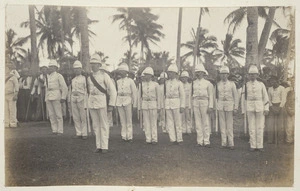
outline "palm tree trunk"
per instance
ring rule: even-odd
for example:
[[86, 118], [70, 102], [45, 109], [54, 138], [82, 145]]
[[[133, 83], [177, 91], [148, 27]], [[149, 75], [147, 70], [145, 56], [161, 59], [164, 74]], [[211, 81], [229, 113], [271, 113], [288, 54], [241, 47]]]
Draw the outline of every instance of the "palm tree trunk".
[[178, 26], [177, 42], [177, 50], [176, 59], [177, 65], [179, 69], [180, 72], [181, 69], [181, 65], [180, 52], [181, 36], [182, 20], [182, 8], [179, 8]]
[[87, 17], [86, 8], [82, 7], [81, 7], [77, 9], [79, 9], [79, 23], [80, 29], [81, 45], [82, 59], [82, 63], [85, 69], [85, 71], [89, 72], [90, 71], [89, 54], [89, 42], [88, 29], [88, 25], [87, 21], [88, 21]]
[[274, 15], [275, 15], [276, 7], [270, 7], [269, 10], [268, 17], [265, 22], [264, 27], [261, 34], [258, 46], [258, 60], [261, 65], [263, 61], [263, 56], [265, 51], [266, 45], [268, 41], [270, 33], [271, 28], [273, 23]]
[[194, 51], [193, 67], [193, 72], [195, 71], [195, 67], [197, 58], [197, 55], [199, 43], [199, 35], [201, 26], [201, 22], [203, 10], [203, 8], [200, 8], [200, 13], [199, 17], [197, 30], [196, 35]]
[[259, 69], [260, 67], [260, 63], [258, 63], [258, 8], [256, 7], [248, 7], [247, 10], [247, 19], [248, 23], [246, 41], [246, 67], [248, 68], [250, 64], [254, 64], [258, 66]]
[[294, 76], [295, 74], [295, 64], [296, 66], [295, 59], [295, 55], [290, 55], [295, 53], [295, 51], [293, 51], [295, 48], [295, 16], [294, 18], [295, 12], [293, 12], [290, 17], [291, 29], [290, 33], [289, 44], [287, 53], [287, 57], [284, 64], [284, 69], [283, 80], [286, 81], [288, 77], [288, 68], [292, 60], [293, 62], [294, 60]]
[[128, 62], [129, 71], [131, 71], [131, 64], [132, 66], [131, 61], [132, 49], [131, 34], [130, 30], [127, 26], [127, 32], [129, 37], [128, 41], [129, 45], [129, 56], [128, 59], [129, 57]]
[[34, 12], [35, 7], [33, 5], [29, 5], [29, 13], [30, 27], [31, 45], [31, 65], [30, 67], [34, 74], [37, 74], [38, 72], [39, 67], [37, 59], [38, 55], [37, 54], [37, 40], [36, 29], [35, 14], [35, 10]]

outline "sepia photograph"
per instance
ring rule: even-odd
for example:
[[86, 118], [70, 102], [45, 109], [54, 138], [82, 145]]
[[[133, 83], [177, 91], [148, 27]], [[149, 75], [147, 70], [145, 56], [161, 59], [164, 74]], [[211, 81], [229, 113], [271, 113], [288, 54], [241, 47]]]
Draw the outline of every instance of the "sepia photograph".
[[3, 187], [7, 189], [20, 187], [69, 188], [59, 186], [96, 186], [95, 190], [108, 186], [110, 190], [133, 190], [137, 188], [170, 189], [175, 187], [179, 190], [210, 187], [259, 188], [273, 187], [287, 189], [295, 189], [295, 162], [300, 160], [295, 158], [295, 129], [296, 99], [295, 95], [296, 65], [296, 6], [292, 4], [248, 5], [243, 4], [206, 6], [150, 6], [134, 6], [130, 5], [114, 6], [79, 5], [70, 1], [67, 5], [53, 4], [6, 3], [3, 10], [5, 15], [3, 33], [5, 45], [5, 57], [1, 60], [3, 71], [3, 122], [2, 127], [4, 148], [3, 155], [4, 167]]

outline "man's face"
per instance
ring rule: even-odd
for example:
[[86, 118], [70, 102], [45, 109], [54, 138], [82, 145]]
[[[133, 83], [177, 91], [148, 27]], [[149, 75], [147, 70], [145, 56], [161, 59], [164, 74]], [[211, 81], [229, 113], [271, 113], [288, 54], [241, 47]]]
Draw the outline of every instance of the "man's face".
[[58, 68], [55, 66], [49, 66], [48, 70], [50, 74], [56, 71], [57, 71]]
[[101, 64], [95, 63], [91, 63], [90, 65], [93, 72], [95, 72], [99, 71], [100, 65]]
[[152, 77], [152, 75], [148, 74], [144, 74], [143, 79], [147, 82], [151, 81]]
[[119, 75], [121, 78], [125, 78], [127, 75], [127, 71], [121, 70], [117, 73], [119, 73]]
[[81, 74], [82, 70], [81, 68], [74, 68], [74, 72], [76, 76], [77, 76]]
[[249, 80], [253, 81], [257, 79], [258, 75], [257, 73], [250, 73], [249, 75], [248, 73]]
[[171, 80], [176, 78], [176, 75], [178, 75], [174, 72], [169, 71], [168, 74], [169, 79], [171, 79]]
[[224, 73], [220, 73], [220, 78], [222, 81], [226, 81], [228, 79], [228, 75], [230, 74]]
[[188, 79], [188, 77], [182, 77], [180, 78], [183, 83], [187, 83]]
[[46, 75], [48, 72], [48, 68], [46, 67], [41, 67], [40, 70], [42, 74]]
[[195, 72], [196, 78], [198, 79], [202, 79], [204, 76], [204, 72], [198, 71], [199, 72]]

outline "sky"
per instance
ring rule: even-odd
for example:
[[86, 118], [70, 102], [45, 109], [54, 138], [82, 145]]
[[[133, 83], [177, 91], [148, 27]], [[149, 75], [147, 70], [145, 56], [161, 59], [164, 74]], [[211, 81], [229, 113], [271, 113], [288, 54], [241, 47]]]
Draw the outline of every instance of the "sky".
[[[88, 7], [88, 17], [91, 19], [100, 21], [98, 23], [90, 25], [90, 29], [97, 34], [90, 39], [90, 55], [96, 51], [100, 51], [109, 57], [106, 62], [110, 65], [109, 69], [111, 70], [115, 69], [126, 51], [128, 50], [128, 44], [121, 39], [126, 35], [126, 31], [119, 30], [119, 22], [112, 23], [112, 16], [118, 13], [116, 8], [112, 8]], [[151, 52], [155, 52], [168, 51], [170, 56], [175, 62], [176, 54], [178, 18], [179, 8], [152, 8], [153, 13], [159, 16], [157, 23], [163, 26], [162, 32], [165, 34], [165, 38], [161, 39], [156, 45], [150, 44]], [[201, 27], [208, 29], [210, 35], [217, 36], [219, 48], [222, 47], [221, 41], [225, 39], [226, 31], [227, 33], [228, 23], [224, 23], [224, 19], [229, 13], [238, 8], [239, 7], [225, 8], [219, 7], [209, 8], [209, 14], [205, 14], [202, 18]], [[5, 20], [6, 30], [11, 28], [16, 32], [18, 37], [21, 37], [29, 35], [29, 28], [21, 28], [20, 23], [29, 19], [28, 6], [26, 5], [7, 5], [6, 10], [6, 16]], [[182, 29], [181, 44], [192, 39], [191, 34], [191, 28], [197, 29], [200, 8], [183, 8]], [[242, 40], [240, 46], [245, 47], [247, 23], [246, 19], [234, 34], [234, 39], [238, 38]], [[275, 20], [279, 23], [282, 28], [288, 28], [288, 21], [281, 11], [277, 9], [275, 16]], [[258, 33], [260, 38], [260, 36], [264, 23], [264, 19], [259, 19]], [[74, 55], [79, 51], [78, 40], [74, 46]], [[39, 55], [40, 60], [44, 60], [48, 55], [45, 53]], [[139, 46], [133, 50], [140, 55], [140, 48]], [[243, 65], [246, 59], [237, 59]], [[182, 48], [181, 51], [182, 56], [187, 50]], [[30, 49], [30, 43], [26, 43], [25, 47]], [[270, 49], [272, 45], [270, 41], [267, 45]], [[277, 28], [273, 25], [271, 32]], [[192, 61], [191, 57], [188, 61]]]

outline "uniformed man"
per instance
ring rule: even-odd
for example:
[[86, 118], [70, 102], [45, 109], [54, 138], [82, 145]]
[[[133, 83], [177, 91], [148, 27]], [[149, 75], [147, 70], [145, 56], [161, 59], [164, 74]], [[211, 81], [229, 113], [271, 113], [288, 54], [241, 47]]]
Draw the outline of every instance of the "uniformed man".
[[149, 144], [157, 144], [158, 140], [157, 135], [157, 116], [160, 111], [161, 108], [160, 103], [160, 96], [159, 87], [158, 83], [155, 82], [151, 80], [154, 75], [154, 70], [150, 67], [146, 67], [142, 73], [141, 76], [142, 80], [140, 88], [138, 92], [139, 92], [138, 101], [138, 109], [143, 111], [142, 112], [143, 123], [146, 139], [146, 143]]
[[18, 98], [19, 86], [18, 80], [17, 76], [13, 73], [13, 70], [15, 70], [15, 64], [9, 61], [6, 63], [5, 76], [5, 127], [10, 127], [12, 128], [17, 127], [17, 119], [16, 115], [17, 113], [16, 102]]
[[294, 135], [295, 117], [295, 86], [294, 77], [292, 78], [290, 78], [290, 87], [288, 87], [285, 89], [284, 100], [284, 107], [286, 119], [285, 127], [286, 136], [286, 140], [285, 140], [287, 144], [293, 144], [294, 142]]
[[213, 88], [210, 82], [203, 78], [206, 72], [206, 71], [203, 65], [204, 64], [199, 64], [195, 66], [195, 73], [196, 79], [193, 83], [192, 89], [193, 93], [192, 97], [193, 101], [193, 104], [195, 123], [197, 135], [197, 145], [200, 146], [210, 147], [210, 139], [209, 120], [209, 114], [214, 111], [213, 110]]
[[57, 74], [58, 67], [58, 63], [54, 60], [50, 60], [48, 70], [49, 74], [46, 79], [46, 94], [45, 99], [49, 116], [51, 124], [52, 132], [53, 134], [58, 135], [62, 135], [63, 133], [63, 123], [62, 108], [61, 103], [65, 102], [67, 94], [68, 89], [64, 79], [62, 75], [58, 73]]
[[33, 111], [35, 111], [35, 120], [45, 120], [47, 117], [47, 112], [45, 98], [46, 93], [45, 91], [45, 87], [46, 89], [48, 78], [47, 80], [48, 67], [48, 63], [42, 62], [40, 65], [40, 74], [35, 80], [33, 84], [33, 87], [31, 92], [31, 96], [33, 104]]
[[17, 103], [17, 117], [18, 121], [23, 122], [26, 120], [27, 120], [26, 117], [28, 118], [29, 114], [29, 105], [28, 105], [31, 100], [30, 99], [30, 94], [33, 83], [33, 81], [32, 77], [29, 73], [29, 69], [26, 67], [22, 69], [21, 77], [19, 79], [19, 93]]
[[192, 127], [191, 120], [191, 83], [188, 82], [189, 78], [189, 74], [188, 71], [182, 71], [181, 75], [180, 76], [181, 81], [182, 81], [185, 93], [185, 106], [184, 111], [181, 115], [182, 121], [182, 133], [185, 134], [191, 134]]
[[159, 84], [160, 100], [161, 109], [159, 115], [159, 125], [162, 129], [163, 133], [167, 133], [166, 125], [165, 120], [166, 122], [165, 107], [165, 82], [168, 78], [167, 74], [166, 72], [162, 72], [160, 75], [158, 82]]
[[270, 76], [269, 81], [271, 87], [268, 88], [269, 104], [269, 110], [270, 110], [266, 123], [268, 138], [268, 143], [270, 144], [274, 143], [274, 137], [276, 136], [275, 140], [277, 140], [277, 142], [283, 143], [285, 138], [284, 134], [283, 117], [284, 98], [285, 89], [283, 86], [279, 85], [278, 78], [275, 76]]
[[135, 110], [137, 107], [137, 90], [136, 86], [134, 82], [131, 78], [127, 77], [129, 70], [128, 66], [126, 63], [122, 63], [117, 69], [118, 73], [119, 74], [121, 78], [117, 81], [117, 97], [116, 104], [119, 114], [121, 125], [121, 136], [123, 141], [128, 142], [132, 142], [133, 137], [132, 116], [132, 106]]
[[183, 141], [182, 136], [182, 128], [181, 115], [184, 111], [185, 105], [185, 95], [183, 85], [177, 78], [178, 78], [178, 68], [176, 64], [171, 64], [168, 68], [167, 70], [168, 74], [168, 79], [166, 82], [166, 96], [165, 100], [166, 120], [167, 130], [169, 134], [170, 142], [173, 144], [177, 144], [181, 145]]
[[86, 79], [82, 74], [82, 65], [80, 61], [76, 60], [73, 65], [75, 76], [72, 80], [71, 85], [71, 105], [74, 123], [75, 128], [76, 132], [76, 136], [73, 138], [78, 138], [87, 139], [87, 128], [86, 117], [86, 113], [85, 109], [87, 105], [85, 97], [87, 96], [87, 90]]
[[[96, 148], [95, 153], [108, 153], [109, 129], [107, 114], [107, 111], [111, 111], [115, 105], [116, 97], [116, 90], [110, 78], [107, 74], [100, 70], [101, 64], [101, 60], [99, 54], [94, 54], [91, 58], [90, 63], [92, 70], [92, 74], [88, 79], [88, 86], [90, 94], [88, 100], [88, 105], [92, 121], [92, 125], [95, 133], [96, 139]], [[109, 97], [109, 99], [106, 98]]]
[[220, 75], [221, 81], [217, 83], [217, 90], [218, 96], [217, 103], [217, 107], [220, 124], [221, 138], [221, 147], [224, 148], [229, 148], [232, 150], [234, 149], [234, 145], [233, 124], [233, 113], [236, 114], [238, 109], [238, 95], [236, 87], [234, 82], [228, 80], [229, 72], [229, 68], [226, 66], [224, 66], [220, 68]]
[[268, 115], [269, 111], [269, 100], [265, 85], [261, 82], [257, 81], [257, 78], [259, 74], [258, 69], [255, 65], [250, 65], [248, 72], [249, 76], [248, 76], [250, 81], [246, 83], [247, 84], [243, 87], [242, 96], [242, 103], [246, 103], [241, 105], [243, 114], [247, 111], [248, 124], [249, 128], [250, 140], [250, 151], [258, 150], [263, 152], [263, 143], [264, 121], [265, 115]]

